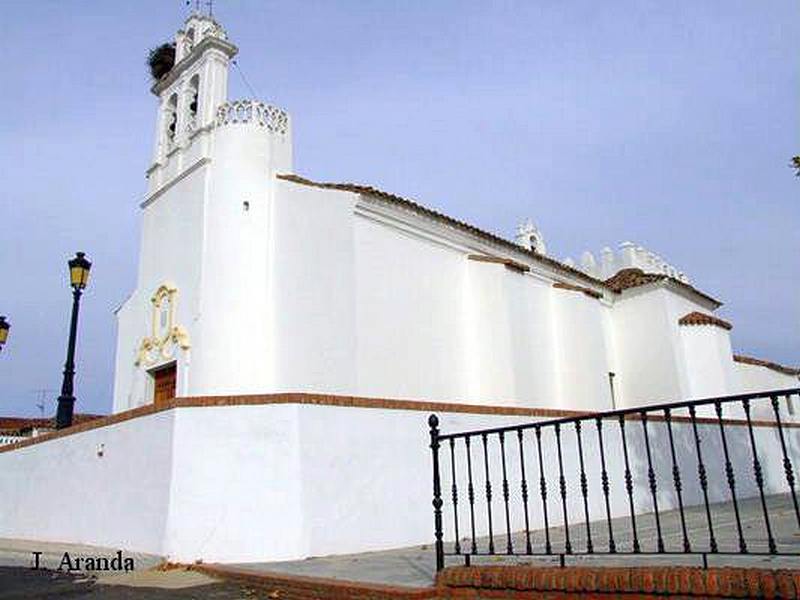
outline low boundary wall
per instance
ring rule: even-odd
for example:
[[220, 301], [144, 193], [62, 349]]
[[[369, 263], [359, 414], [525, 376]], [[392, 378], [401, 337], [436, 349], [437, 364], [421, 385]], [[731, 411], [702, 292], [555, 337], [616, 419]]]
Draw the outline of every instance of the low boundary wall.
[[329, 554], [360, 552], [431, 543], [433, 535], [428, 413], [438, 413], [443, 432], [508, 425], [577, 414], [565, 411], [301, 394], [176, 399], [163, 407], [146, 406], [0, 449], [0, 537], [89, 544], [162, 555], [176, 562], [236, 562], [289, 560]]

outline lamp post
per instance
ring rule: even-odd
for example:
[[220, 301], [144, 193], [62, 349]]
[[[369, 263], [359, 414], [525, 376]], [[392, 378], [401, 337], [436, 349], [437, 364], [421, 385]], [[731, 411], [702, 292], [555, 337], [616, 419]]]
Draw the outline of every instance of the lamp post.
[[75, 398], [73, 394], [73, 384], [75, 369], [74, 361], [80, 297], [88, 282], [91, 263], [85, 257], [84, 252], [77, 252], [75, 257], [68, 261], [70, 276], [70, 283], [73, 290], [73, 301], [67, 355], [63, 375], [61, 394], [58, 399], [58, 405], [56, 419], [56, 428], [60, 429], [71, 426], [72, 422]]
[[5, 316], [0, 316], [0, 352], [7, 341], [10, 325], [7, 321]]

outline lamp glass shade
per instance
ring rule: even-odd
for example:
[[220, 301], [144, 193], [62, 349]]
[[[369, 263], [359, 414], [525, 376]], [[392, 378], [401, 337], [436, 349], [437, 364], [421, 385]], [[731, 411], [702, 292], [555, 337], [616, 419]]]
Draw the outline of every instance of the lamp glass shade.
[[84, 289], [88, 283], [91, 264], [85, 257], [84, 253], [78, 252], [75, 257], [68, 262], [70, 273], [70, 283], [73, 288], [78, 289]]
[[0, 317], [0, 347], [6, 343], [10, 326], [4, 317]]

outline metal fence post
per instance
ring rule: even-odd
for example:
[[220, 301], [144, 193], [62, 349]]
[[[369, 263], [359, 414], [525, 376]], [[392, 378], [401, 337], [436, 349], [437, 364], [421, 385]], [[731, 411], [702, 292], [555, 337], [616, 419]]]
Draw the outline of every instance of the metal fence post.
[[439, 422], [438, 417], [434, 414], [430, 414], [428, 421], [431, 441], [430, 446], [432, 452], [433, 466], [433, 499], [432, 504], [434, 508], [435, 534], [436, 570], [441, 571], [444, 567], [444, 556], [442, 522], [442, 513], [441, 508], [443, 503], [441, 497], [441, 488], [439, 462]]

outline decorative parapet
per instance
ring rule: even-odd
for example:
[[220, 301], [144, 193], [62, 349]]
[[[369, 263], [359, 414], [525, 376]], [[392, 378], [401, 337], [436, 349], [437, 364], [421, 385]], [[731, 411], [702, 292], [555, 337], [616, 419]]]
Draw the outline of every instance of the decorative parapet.
[[616, 253], [608, 247], [603, 248], [599, 256], [599, 260], [589, 251], [585, 251], [581, 256], [580, 262], [576, 265], [570, 257], [564, 260], [565, 264], [572, 266], [595, 278], [607, 280], [623, 269], [640, 269], [645, 273], [650, 273], [668, 276], [683, 283], [690, 284], [690, 279], [681, 271], [666, 261], [659, 255], [639, 245], [628, 242], [623, 242]]
[[289, 116], [285, 111], [277, 107], [253, 100], [238, 100], [224, 103], [217, 109], [216, 126], [223, 126], [233, 124], [250, 124], [266, 128], [268, 131], [282, 135], [287, 135], [289, 128]]

